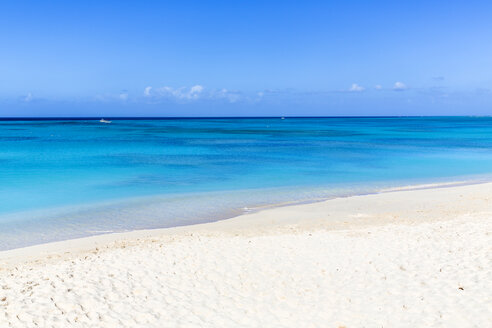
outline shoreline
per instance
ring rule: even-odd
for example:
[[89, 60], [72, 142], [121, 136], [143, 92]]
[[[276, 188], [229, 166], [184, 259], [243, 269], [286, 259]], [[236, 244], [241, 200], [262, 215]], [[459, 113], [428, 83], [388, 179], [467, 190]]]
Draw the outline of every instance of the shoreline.
[[[63, 258], [62, 253], [75, 253], [79, 254], [90, 251], [96, 248], [109, 248], [110, 244], [163, 236], [177, 235], [181, 236], [198, 232], [215, 233], [242, 232], [252, 230], [244, 222], [251, 223], [253, 217], [254, 224], [261, 226], [264, 232], [270, 228], [277, 228], [290, 223], [277, 221], [271, 222], [260, 222], [264, 217], [270, 215], [270, 211], [288, 212], [290, 208], [298, 213], [313, 206], [339, 202], [349, 202], [353, 199], [389, 194], [419, 191], [449, 189], [453, 191], [457, 188], [476, 186], [488, 187], [492, 190], [492, 182], [486, 181], [453, 181], [449, 182], [412, 185], [378, 190], [377, 192], [331, 198], [327, 199], [296, 202], [289, 202], [268, 205], [247, 209], [251, 211], [233, 217], [209, 222], [154, 229], [142, 229], [123, 232], [111, 232], [85, 237], [64, 240], [40, 244], [0, 251], [0, 265], [7, 266], [28, 261], [35, 261], [45, 258]], [[361, 225], [362, 217], [345, 222], [347, 230], [358, 226], [379, 225], [393, 223], [414, 223], [411, 221], [390, 222], [391, 220], [382, 222], [380, 217], [373, 222], [365, 222]], [[324, 229], [342, 229], [338, 221], [324, 222]], [[295, 224], [304, 223], [309, 220], [298, 218]], [[448, 217], [441, 220], [449, 220]]]
[[492, 265], [492, 183], [452, 187], [399, 191], [332, 199], [322, 202], [268, 209], [226, 220], [191, 226], [103, 235], [0, 252], [0, 327], [19, 327], [255, 327], [485, 327], [492, 319], [490, 308]]
[[[127, 204], [133, 204], [128, 207], [129, 210], [134, 206], [138, 207], [141, 201], [150, 200], [150, 204], [165, 204], [166, 199], [180, 199], [183, 195], [178, 194], [174, 196], [166, 195], [158, 195], [143, 197], [129, 198], [125, 200], [116, 200], [93, 205], [83, 205], [56, 207], [50, 210], [46, 209], [10, 214], [11, 217], [33, 214], [35, 218], [25, 222], [35, 226], [42, 223], [36, 222], [40, 218], [48, 217], [48, 224], [53, 225], [53, 220], [57, 220], [60, 225], [64, 223], [64, 217], [81, 217], [76, 221], [70, 222], [67, 227], [72, 226], [63, 232], [58, 231], [53, 227], [57, 237], [52, 236], [48, 238], [41, 237], [43, 233], [35, 230], [17, 236], [25, 241], [29, 240], [29, 233], [34, 233], [35, 242], [14, 243], [14, 245], [0, 248], [0, 261], [4, 252], [44, 245], [74, 241], [74, 243], [79, 244], [78, 240], [86, 238], [92, 239], [107, 235], [118, 235], [136, 232], [159, 231], [165, 229], [188, 227], [232, 219], [245, 215], [252, 214], [262, 211], [277, 208], [319, 203], [335, 199], [379, 194], [383, 193], [427, 189], [433, 189], [489, 183], [491, 180], [481, 176], [470, 176], [465, 179], [439, 182], [423, 183], [410, 185], [406, 184], [388, 188], [375, 188], [369, 191], [362, 188], [357, 192], [347, 192], [341, 189], [335, 194], [295, 200], [288, 200], [242, 207], [222, 208], [223, 212], [216, 213], [212, 216], [195, 213], [196, 217], [190, 216], [172, 223], [152, 224], [152, 227], [120, 227], [115, 229], [105, 223], [103, 227], [96, 227], [92, 229], [84, 225], [84, 216], [98, 216], [99, 209], [106, 208], [109, 212], [105, 217], [111, 217], [111, 211], [118, 215], [114, 208], [120, 206], [127, 210]], [[204, 195], [210, 198], [216, 193], [218, 198], [226, 192], [194, 193], [184, 196], [189, 197], [196, 196], [200, 197]], [[263, 193], [277, 190], [277, 188], [268, 188], [259, 190]], [[7, 232], [3, 234], [7, 241], [18, 235], [9, 236]], [[249, 189], [232, 191], [234, 193], [246, 193]], [[134, 216], [147, 215], [144, 213], [133, 213]], [[126, 215], [124, 220], [128, 220], [130, 216]], [[54, 211], [55, 215], [46, 213]], [[50, 232], [46, 231], [45, 235], [49, 236]], [[254, 188], [249, 192], [257, 192]], [[304, 188], [298, 192], [306, 192]], [[159, 197], [165, 197], [159, 201]]]

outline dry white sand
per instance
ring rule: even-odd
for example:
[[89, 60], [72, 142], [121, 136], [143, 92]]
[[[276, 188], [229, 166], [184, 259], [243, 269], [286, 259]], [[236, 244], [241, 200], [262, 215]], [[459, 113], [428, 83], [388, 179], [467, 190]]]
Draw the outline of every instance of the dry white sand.
[[448, 188], [393, 192], [331, 200], [326, 202], [272, 209], [220, 222], [196, 226], [95, 237], [27, 248], [0, 253], [0, 327], [336, 327], [490, 327], [492, 322], [492, 183]]

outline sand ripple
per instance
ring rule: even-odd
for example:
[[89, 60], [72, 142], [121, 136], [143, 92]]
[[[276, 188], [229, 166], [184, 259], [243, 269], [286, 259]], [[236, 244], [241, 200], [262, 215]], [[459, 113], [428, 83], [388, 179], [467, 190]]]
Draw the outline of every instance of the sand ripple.
[[256, 236], [201, 233], [180, 237], [173, 241], [169, 237], [146, 239], [130, 244], [118, 243], [82, 256], [75, 256], [51, 263], [25, 264], [0, 272], [0, 327], [342, 327], [486, 327], [492, 322], [491, 303], [492, 282], [491, 219], [478, 215], [456, 220], [412, 225], [395, 225], [340, 231], [306, 231]]

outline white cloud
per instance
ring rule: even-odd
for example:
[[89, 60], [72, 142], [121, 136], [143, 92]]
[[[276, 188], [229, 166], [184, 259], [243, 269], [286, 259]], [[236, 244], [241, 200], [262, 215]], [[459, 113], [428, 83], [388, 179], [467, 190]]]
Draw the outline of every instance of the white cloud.
[[355, 83], [353, 83], [350, 88], [349, 91], [354, 92], [360, 92], [365, 90], [365, 88]]
[[166, 86], [159, 88], [153, 88], [149, 86], [144, 89], [144, 96], [148, 97], [161, 98], [173, 98], [177, 100], [194, 100], [199, 99], [204, 90], [204, 87], [200, 85], [195, 85], [189, 88], [185, 87], [177, 88]]
[[204, 87], [200, 85], [196, 85], [192, 87], [191, 88], [189, 94], [192, 95], [201, 93], [203, 91]]
[[128, 98], [128, 94], [126, 93], [123, 93], [119, 94], [120, 101], [121, 100], [126, 101]]
[[404, 83], [400, 82], [395, 82], [394, 87], [393, 85], [393, 90], [398, 91], [402, 91], [407, 89], [407, 87]]
[[239, 101], [243, 98], [242, 94], [238, 91], [233, 91], [225, 89], [206, 90], [202, 85], [193, 85], [195, 86], [187, 87], [175, 88], [167, 86], [156, 88], [149, 86], [144, 89], [144, 96], [155, 100], [162, 99], [170, 99], [178, 101], [210, 100], [226, 100], [232, 103]]
[[378, 84], [377, 86], [376, 84], [374, 88], [377, 90], [381, 90], [382, 88], [382, 86]]

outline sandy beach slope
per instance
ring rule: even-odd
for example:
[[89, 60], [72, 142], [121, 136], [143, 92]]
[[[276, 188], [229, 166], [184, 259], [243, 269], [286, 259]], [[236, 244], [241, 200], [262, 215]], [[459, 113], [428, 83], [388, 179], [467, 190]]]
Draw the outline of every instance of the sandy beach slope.
[[345, 327], [489, 327], [492, 320], [492, 183], [419, 190], [408, 190], [330, 200], [325, 202], [270, 209], [219, 222], [187, 227], [102, 236], [0, 252], [0, 327]]

